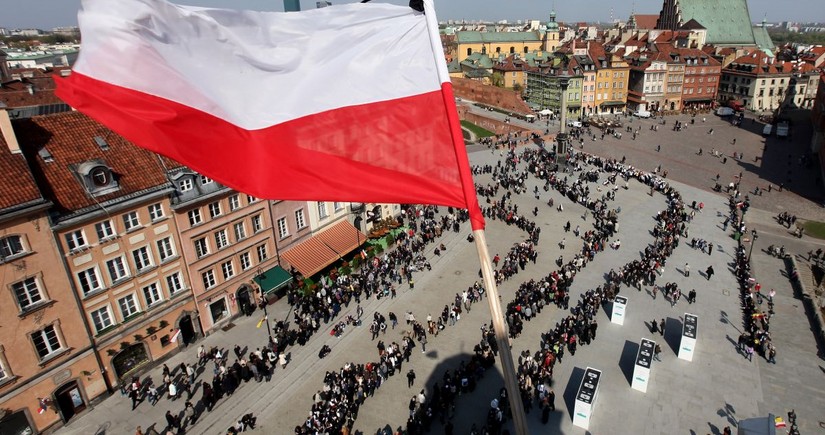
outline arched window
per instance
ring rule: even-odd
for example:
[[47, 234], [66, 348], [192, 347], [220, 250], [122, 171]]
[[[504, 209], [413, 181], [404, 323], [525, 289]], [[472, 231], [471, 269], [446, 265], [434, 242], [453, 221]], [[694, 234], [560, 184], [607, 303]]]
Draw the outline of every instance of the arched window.
[[496, 53], [499, 54], [501, 53], [501, 47], [496, 47]]
[[511, 46], [510, 49], [509, 53], [512, 54], [516, 53], [515, 52], [515, 47]]
[[525, 54], [529, 53], [529, 48], [526, 46], [524, 46], [523, 51]]

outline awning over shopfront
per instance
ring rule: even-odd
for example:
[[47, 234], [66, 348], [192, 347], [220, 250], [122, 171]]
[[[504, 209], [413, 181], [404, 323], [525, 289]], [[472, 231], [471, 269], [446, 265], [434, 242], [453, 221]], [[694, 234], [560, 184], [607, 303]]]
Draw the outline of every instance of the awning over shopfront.
[[282, 253], [281, 258], [297, 269], [305, 277], [310, 277], [366, 242], [367, 237], [348, 222], [342, 221], [317, 234]]
[[713, 97], [696, 97], [694, 98], [684, 98], [683, 100], [686, 102], [709, 102], [713, 101]]
[[606, 101], [601, 103], [600, 106], [619, 106], [627, 104], [625, 102], [625, 101], [618, 100], [616, 101]]
[[260, 275], [254, 277], [254, 281], [259, 285], [264, 294], [272, 292], [286, 285], [292, 281], [292, 277], [290, 273], [277, 264], [275, 266], [262, 272]]

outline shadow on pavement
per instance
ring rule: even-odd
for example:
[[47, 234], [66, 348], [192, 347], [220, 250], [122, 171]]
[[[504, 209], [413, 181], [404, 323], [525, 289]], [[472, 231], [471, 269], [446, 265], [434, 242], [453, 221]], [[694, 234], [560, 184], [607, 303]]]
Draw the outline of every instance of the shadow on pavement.
[[572, 421], [575, 407], [575, 402], [577, 393], [585, 372], [585, 369], [575, 367], [572, 372], [563, 395], [563, 399], [567, 408], [570, 420]]
[[678, 354], [682, 331], [682, 324], [681, 320], [676, 318], [668, 317], [666, 320], [666, 325], [665, 330], [664, 339], [667, 343], [676, 356]]
[[618, 364], [628, 383], [628, 385], [632, 385], [632, 380], [635, 363], [635, 359], [639, 349], [639, 344], [626, 339]]

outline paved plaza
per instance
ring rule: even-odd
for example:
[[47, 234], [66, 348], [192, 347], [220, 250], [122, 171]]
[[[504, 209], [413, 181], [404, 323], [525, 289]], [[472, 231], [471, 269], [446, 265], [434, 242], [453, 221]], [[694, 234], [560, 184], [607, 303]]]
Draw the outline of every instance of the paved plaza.
[[[553, 385], [556, 409], [547, 425], [542, 425], [537, 407], [527, 417], [531, 433], [588, 433], [572, 425], [573, 397], [586, 367], [603, 371], [589, 434], [717, 434], [740, 419], [797, 411], [799, 427], [803, 434], [820, 433], [825, 399], [825, 366], [802, 304], [789, 283], [784, 262], [762, 251], [770, 244], [786, 244], [791, 251], [800, 254], [820, 244], [811, 240], [790, 238], [771, 217], [785, 209], [804, 218], [824, 220], [814, 184], [819, 171], [798, 166], [805, 126], [797, 122], [791, 142], [770, 138], [763, 153], [761, 129], [746, 122], [741, 130], [710, 114], [704, 123], [700, 120], [683, 132], [672, 132], [673, 117], [656, 132], [648, 130], [656, 121], [635, 119], [630, 125], [642, 127], [635, 142], [624, 132], [623, 139], [585, 140], [583, 151], [617, 158], [650, 172], [660, 164], [687, 204], [703, 202], [704, 208], [689, 225], [690, 236], [714, 242], [712, 256], [681, 242], [656, 283], [676, 282], [685, 294], [695, 288], [698, 301], [690, 306], [684, 298], [673, 307], [661, 294], [655, 300], [649, 286], [640, 291], [622, 286], [621, 294], [629, 299], [624, 326], [610, 323], [609, 308], [598, 313], [598, 338], [555, 366]], [[270, 382], [246, 382], [185, 432], [193, 434], [223, 434], [231, 423], [247, 412], [256, 413], [259, 426], [253, 433], [289, 434], [306, 419], [312, 405], [312, 395], [323, 386], [324, 375], [350, 362], [362, 364], [379, 358], [367, 327], [348, 327], [341, 337], [330, 336], [331, 322], [314, 335], [306, 346], [289, 348], [291, 362], [285, 369], [277, 368]], [[743, 324], [738, 285], [731, 270], [736, 243], [721, 227], [729, 209], [726, 195], [711, 191], [717, 172], [724, 183], [742, 171], [745, 188], [783, 183], [790, 188], [756, 197], [745, 219], [761, 232], [753, 257], [755, 278], [766, 288], [776, 288], [776, 313], [771, 322], [771, 331], [778, 353], [775, 365], [755, 355], [752, 362], [736, 351]], [[401, 372], [414, 368], [418, 378], [410, 389], [403, 374], [389, 378], [361, 407], [353, 430], [368, 435], [405, 426], [410, 396], [440, 380], [444, 372], [469, 359], [481, 337], [480, 326], [490, 321], [486, 298], [428, 343], [424, 354], [417, 347]], [[465, 239], [471, 230], [466, 222], [458, 233], [447, 232], [439, 239], [448, 249], [438, 257], [428, 248], [432, 270], [415, 274], [415, 290], [399, 285], [398, 298], [362, 301], [367, 320], [375, 310], [385, 315], [391, 310], [403, 318], [398, 327], [380, 338], [385, 342], [401, 342], [404, 312], [411, 311], [420, 319], [437, 314], [459, 293], [480, 279], [476, 246]], [[538, 181], [530, 176], [527, 193], [512, 196], [520, 212], [541, 226], [538, 260], [500, 286], [502, 306], [511, 300], [520, 283], [543, 277], [556, 268], [554, 261], [561, 254], [567, 261], [581, 246], [562, 226], [568, 221], [585, 231], [592, 228], [593, 219], [582, 220], [585, 209], [552, 190], [535, 199], [532, 192]], [[618, 233], [611, 240], [621, 239], [621, 249], [605, 249], [577, 275], [569, 292], [572, 307], [583, 292], [604, 284], [606, 273], [636, 259], [653, 239], [654, 215], [666, 207], [664, 196], [633, 180], [627, 190], [619, 188], [610, 208], [621, 206]], [[155, 407], [144, 401], [132, 412], [129, 398], [117, 393], [57, 432], [64, 434], [132, 434], [137, 426], [162, 432], [167, 408], [178, 414], [184, 403], [163, 398]], [[480, 428], [485, 422], [489, 404], [503, 384], [499, 364], [487, 371], [474, 392], [458, 397], [453, 422], [456, 434], [468, 434], [473, 423]], [[266, 343], [266, 328], [256, 328], [260, 313], [233, 321], [234, 327], [202, 339], [206, 347], [216, 346], [230, 352], [236, 343], [252, 351]], [[525, 326], [521, 336], [513, 340], [512, 355], [540, 349], [541, 335], [570, 313], [550, 305]], [[635, 355], [641, 338], [649, 338], [662, 345], [662, 362], [654, 361], [646, 394], [630, 388]], [[506, 254], [514, 244], [526, 240], [526, 233], [496, 220], [486, 221], [490, 254]], [[699, 316], [697, 350], [691, 363], [676, 357], [685, 312]], [[471, 164], [496, 164], [500, 153], [473, 146]], [[165, 361], [171, 367], [196, 361], [194, 346]], [[270, 318], [287, 319], [292, 315], [284, 299], [269, 307]], [[708, 154], [714, 148], [729, 156], [735, 151], [746, 154], [740, 163], [729, 157], [726, 164]], [[666, 319], [666, 334], [651, 333], [650, 321]], [[324, 343], [332, 349], [330, 356], [319, 360], [317, 353]], [[212, 379], [212, 363], [207, 363], [198, 379]], [[545, 205], [550, 197], [565, 207], [563, 213]], [[717, 273], [709, 281], [702, 272], [711, 264]], [[477, 184], [493, 183], [489, 174], [476, 176]], [[160, 366], [148, 373], [157, 383], [161, 379]], [[791, 154], [791, 181], [787, 181], [787, 153]], [[591, 193], [597, 190], [610, 187], [590, 182]], [[444, 433], [437, 420], [430, 433]], [[682, 271], [686, 262], [693, 270], [687, 278]], [[563, 236], [568, 242], [563, 250], [557, 243]], [[354, 303], [340, 315], [354, 314]], [[202, 397], [197, 389], [192, 402]], [[538, 206], [537, 218], [529, 212]]]

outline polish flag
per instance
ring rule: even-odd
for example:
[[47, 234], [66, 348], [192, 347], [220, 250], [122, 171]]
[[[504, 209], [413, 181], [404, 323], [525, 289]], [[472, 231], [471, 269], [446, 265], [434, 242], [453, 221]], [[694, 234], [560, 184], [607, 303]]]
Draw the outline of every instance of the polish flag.
[[266, 199], [388, 203], [424, 203], [461, 207], [470, 210], [474, 230], [485, 225], [478, 205], [431, 0], [425, 0], [425, 14], [404, 6], [374, 3], [341, 5], [295, 13], [239, 11], [176, 5], [162, 0], [84, 0], [78, 17], [82, 36], [81, 52], [69, 78], [58, 80], [57, 95], [76, 109], [87, 114], [139, 146], [163, 154], [238, 191]]

